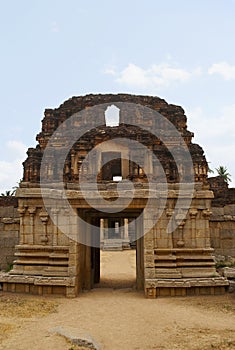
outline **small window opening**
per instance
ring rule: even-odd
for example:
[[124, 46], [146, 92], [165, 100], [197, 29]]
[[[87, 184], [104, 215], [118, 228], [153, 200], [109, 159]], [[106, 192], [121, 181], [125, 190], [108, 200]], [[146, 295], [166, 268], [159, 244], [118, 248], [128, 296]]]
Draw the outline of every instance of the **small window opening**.
[[113, 176], [113, 180], [114, 182], [118, 182], [122, 181], [122, 176]]
[[112, 105], [107, 108], [105, 112], [105, 118], [106, 126], [112, 127], [119, 126], [119, 122], [120, 116], [119, 117], [120, 111], [121, 110], [114, 105]]

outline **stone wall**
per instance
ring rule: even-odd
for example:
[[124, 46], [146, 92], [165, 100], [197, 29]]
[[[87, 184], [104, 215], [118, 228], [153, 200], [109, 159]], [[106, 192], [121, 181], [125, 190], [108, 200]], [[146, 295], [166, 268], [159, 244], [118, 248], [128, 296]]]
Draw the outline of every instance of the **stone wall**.
[[226, 258], [231, 257], [235, 258], [235, 204], [230, 204], [223, 207], [212, 207], [212, 214], [210, 220], [211, 246], [215, 249], [215, 256], [220, 257], [218, 256], [225, 257], [227, 261], [228, 259]]
[[208, 178], [208, 181], [210, 185], [210, 189], [214, 192], [214, 198], [212, 201], [212, 207], [223, 207], [230, 204], [235, 204], [235, 188], [229, 188], [228, 183], [224, 181], [224, 179], [220, 176], [215, 176], [217, 177], [212, 177]]
[[1, 197], [0, 198], [0, 208], [3, 207], [12, 207], [16, 208], [18, 205], [18, 199], [14, 196], [3, 196]]
[[217, 261], [225, 260], [228, 262], [231, 260], [235, 259], [235, 188], [229, 188], [228, 183], [227, 184], [221, 176], [212, 177], [207, 179], [210, 185], [210, 189], [214, 192], [214, 198], [212, 201], [212, 214], [210, 220], [210, 226], [211, 244], [215, 251], [214, 253]]
[[[9, 206], [5, 206], [8, 202], [7, 198], [4, 199], [6, 200], [2, 200], [0, 208], [0, 270], [5, 270], [9, 269], [13, 262], [14, 258], [15, 249], [15, 245], [17, 245], [19, 241], [19, 216], [17, 210], [13, 205]], [[14, 199], [9, 200], [9, 203], [15, 201], [15, 197]]]

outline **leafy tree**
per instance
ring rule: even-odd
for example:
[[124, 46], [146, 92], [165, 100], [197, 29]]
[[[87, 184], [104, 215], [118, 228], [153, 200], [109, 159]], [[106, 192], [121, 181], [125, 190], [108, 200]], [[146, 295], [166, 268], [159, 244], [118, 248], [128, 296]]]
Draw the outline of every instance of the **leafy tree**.
[[215, 169], [217, 171], [218, 175], [224, 179], [224, 181], [228, 183], [229, 182], [231, 182], [231, 175], [232, 174], [228, 173], [227, 167], [223, 166], [219, 166], [219, 167]]

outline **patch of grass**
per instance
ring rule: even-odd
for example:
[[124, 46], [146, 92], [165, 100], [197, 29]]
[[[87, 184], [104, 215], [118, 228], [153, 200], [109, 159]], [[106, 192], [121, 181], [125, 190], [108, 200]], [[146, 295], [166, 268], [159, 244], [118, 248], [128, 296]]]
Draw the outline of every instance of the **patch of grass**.
[[7, 269], [6, 267], [5, 272], [8, 272], [12, 270], [13, 268], [13, 264], [11, 263], [12, 264], [8, 264]]
[[218, 269], [226, 267], [235, 267], [235, 263], [234, 263], [223, 261], [219, 262], [217, 262], [215, 266], [217, 270]]
[[233, 305], [226, 304], [222, 306], [224, 307], [223, 308], [227, 311], [231, 311], [233, 309], [232, 306]]

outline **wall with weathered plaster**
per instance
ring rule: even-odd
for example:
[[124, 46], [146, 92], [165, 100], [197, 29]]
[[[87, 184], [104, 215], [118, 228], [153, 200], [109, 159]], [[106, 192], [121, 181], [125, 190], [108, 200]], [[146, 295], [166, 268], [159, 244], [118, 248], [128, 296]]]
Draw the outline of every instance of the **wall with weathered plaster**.
[[223, 207], [212, 207], [212, 214], [210, 220], [210, 226], [211, 244], [215, 251], [216, 256], [235, 257], [235, 203], [230, 205], [226, 205]]
[[19, 241], [19, 216], [17, 210], [14, 206], [4, 206], [0, 208], [0, 270], [8, 270], [14, 259], [15, 245], [17, 245]]

